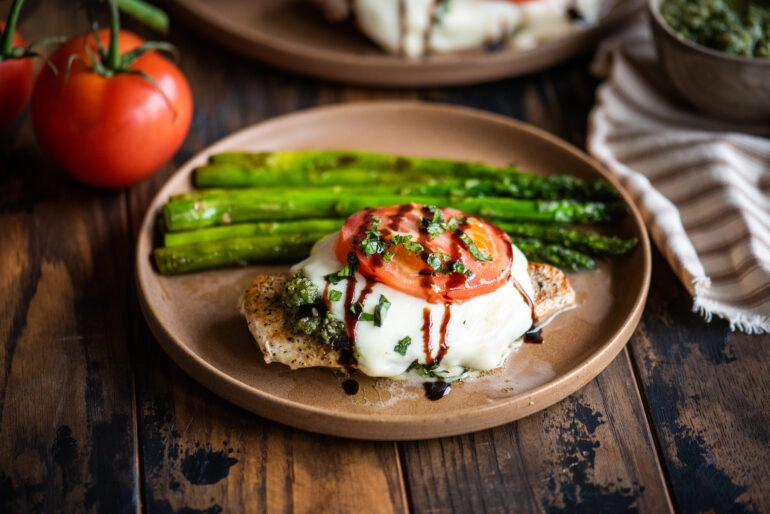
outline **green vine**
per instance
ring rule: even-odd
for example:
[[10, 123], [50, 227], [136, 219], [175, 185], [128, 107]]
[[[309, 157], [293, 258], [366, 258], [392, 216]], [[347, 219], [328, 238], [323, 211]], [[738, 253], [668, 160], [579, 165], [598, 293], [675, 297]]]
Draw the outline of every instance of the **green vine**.
[[21, 59], [41, 56], [34, 50], [37, 47], [49, 44], [62, 42], [64, 38], [58, 37], [45, 38], [34, 42], [25, 47], [14, 47], [13, 42], [14, 34], [16, 31], [21, 10], [23, 4], [23, 0], [14, 0], [6, 20], [5, 26], [0, 35], [0, 62], [5, 60], [14, 59]]

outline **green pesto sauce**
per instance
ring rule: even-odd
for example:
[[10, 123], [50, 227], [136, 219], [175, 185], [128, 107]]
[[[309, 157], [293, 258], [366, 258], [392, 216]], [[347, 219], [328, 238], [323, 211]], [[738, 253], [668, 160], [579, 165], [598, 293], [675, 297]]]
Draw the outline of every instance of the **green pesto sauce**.
[[755, 0], [663, 0], [660, 9], [662, 17], [679, 35], [697, 44], [716, 50], [740, 56], [770, 58], [770, 2]]
[[317, 287], [299, 270], [287, 284], [284, 292], [283, 301], [284, 306], [295, 323], [295, 331], [311, 336], [323, 343], [331, 346], [335, 349], [342, 349], [350, 346], [345, 324], [332, 316], [325, 306], [322, 296]]

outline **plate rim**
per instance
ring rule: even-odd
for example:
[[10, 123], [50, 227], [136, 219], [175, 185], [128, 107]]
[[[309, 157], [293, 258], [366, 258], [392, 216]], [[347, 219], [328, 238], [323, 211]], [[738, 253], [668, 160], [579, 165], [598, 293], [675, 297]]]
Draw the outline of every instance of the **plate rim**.
[[[468, 107], [418, 101], [376, 101], [338, 104], [314, 107], [270, 118], [238, 130], [204, 148], [189, 159], [168, 178], [153, 197], [142, 220], [135, 253], [136, 285], [140, 307], [151, 332], [165, 352], [192, 378], [222, 398], [251, 412], [284, 424], [313, 432], [356, 439], [373, 440], [414, 440], [463, 434], [508, 423], [535, 413], [576, 392], [601, 373], [624, 348], [640, 321], [649, 289], [651, 277], [651, 247], [647, 230], [640, 213], [617, 178], [604, 169], [598, 161], [568, 142], [542, 129], [506, 116]], [[562, 148], [577, 158], [585, 161], [600, 175], [616, 185], [628, 206], [640, 239], [638, 248], [644, 265], [641, 289], [637, 291], [630, 312], [621, 325], [606, 342], [569, 370], [538, 386], [509, 398], [509, 402], [498, 402], [485, 406], [469, 406], [452, 413], [461, 418], [472, 410], [475, 415], [480, 410], [494, 412], [509, 409], [518, 413], [505, 422], [492, 424], [481, 421], [469, 424], [469, 429], [457, 430], [436, 428], [426, 437], [421, 435], [409, 436], [403, 434], [405, 428], [435, 422], [435, 415], [408, 415], [409, 421], [391, 415], [385, 417], [368, 413], [346, 413], [341, 416], [319, 408], [272, 396], [227, 374], [199, 356], [169, 331], [153, 310], [145, 293], [148, 273], [156, 274], [147, 264], [149, 256], [145, 235], [152, 233], [158, 206], [171, 188], [187, 178], [195, 165], [204, 161], [210, 154], [232, 146], [255, 130], [267, 130], [271, 126], [288, 122], [292, 119], [350, 110], [396, 110], [401, 109], [430, 111], [478, 118], [530, 133]], [[323, 420], [343, 420], [360, 428], [355, 436], [335, 430], [327, 430]], [[551, 389], [562, 385], [570, 391], [547, 403], [536, 402]], [[520, 397], [529, 399], [528, 406], [512, 408], [507, 404]], [[388, 438], [372, 434], [383, 432], [383, 427], [387, 428]], [[585, 373], [586, 369], [596, 366], [598, 371]]]
[[[603, 37], [626, 24], [643, 11], [645, 0], [616, 0], [597, 24], [543, 43], [532, 49], [510, 49], [497, 52], [467, 55], [459, 54], [445, 54], [436, 59], [406, 59], [384, 53], [357, 54], [338, 51], [316, 46], [302, 45], [290, 40], [267, 37], [256, 31], [244, 31], [222, 12], [216, 12], [213, 19], [205, 8], [206, 2], [201, 0], [166, 0], [173, 13], [181, 18], [184, 24], [230, 50], [285, 70], [332, 81], [367, 86], [398, 87], [432, 87], [466, 85], [519, 76], [540, 71], [572, 58], [596, 46]], [[559, 53], [559, 47], [567, 48]]]

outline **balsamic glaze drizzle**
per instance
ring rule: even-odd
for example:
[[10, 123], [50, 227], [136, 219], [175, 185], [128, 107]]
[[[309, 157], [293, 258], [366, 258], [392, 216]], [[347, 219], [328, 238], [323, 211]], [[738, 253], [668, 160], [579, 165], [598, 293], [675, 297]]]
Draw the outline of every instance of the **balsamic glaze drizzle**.
[[357, 394], [359, 390], [359, 384], [356, 380], [352, 379], [345, 379], [342, 384], [343, 389], [346, 394], [351, 396]]
[[532, 328], [524, 334], [523, 339], [524, 343], [542, 344], [544, 341], [542, 334], [542, 329], [538, 328]]
[[451, 384], [447, 382], [441, 381], [434, 382], [425, 382], [423, 385], [425, 390], [425, 394], [426, 398], [432, 401], [436, 401], [442, 398], [448, 394], [451, 390]]

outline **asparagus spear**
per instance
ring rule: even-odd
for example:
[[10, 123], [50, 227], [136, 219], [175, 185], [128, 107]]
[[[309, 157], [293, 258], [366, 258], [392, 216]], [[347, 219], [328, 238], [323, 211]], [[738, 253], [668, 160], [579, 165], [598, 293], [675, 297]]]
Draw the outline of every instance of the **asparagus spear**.
[[[250, 168], [235, 164], [211, 164], [196, 168], [194, 175], [195, 185], [200, 188], [222, 189], [235, 188], [281, 188], [292, 187], [312, 188], [335, 187], [341, 188], [376, 187], [387, 184], [393, 187], [427, 191], [432, 190], [453, 190], [459, 196], [506, 196], [524, 198], [559, 198], [560, 191], [567, 183], [574, 192], [580, 187], [587, 188], [593, 187], [586, 181], [582, 186], [569, 177], [547, 178], [538, 178], [535, 185], [528, 176], [515, 177], [463, 177], [443, 176], [436, 174], [419, 174], [385, 170], [372, 170], [345, 168], [335, 170], [313, 171], [294, 169], [277, 172], [255, 168]], [[574, 196], [587, 199], [593, 196], [586, 192]], [[607, 198], [613, 198], [617, 195], [607, 195]]]
[[[624, 238], [613, 236], [603, 236], [587, 230], [569, 228], [559, 225], [527, 223], [492, 220], [514, 240], [536, 240], [544, 243], [557, 245], [584, 253], [594, 257], [623, 254], [634, 248], [638, 242], [636, 238]], [[167, 247], [240, 237], [271, 235], [286, 235], [308, 233], [326, 234], [338, 230], [345, 223], [342, 217], [282, 221], [278, 220], [252, 223], [238, 223], [164, 234], [164, 245]]]
[[602, 223], [619, 219], [627, 214], [626, 206], [619, 203], [589, 202], [580, 202], [572, 200], [524, 200], [505, 198], [481, 198], [476, 197], [462, 199], [453, 202], [451, 206], [467, 213], [494, 220], [543, 221], [562, 223]]
[[353, 150], [283, 150], [285, 151], [249, 152], [224, 152], [210, 155], [211, 164], [235, 164], [252, 168], [274, 171], [303, 170], [316, 172], [320, 171], [345, 169], [384, 170], [404, 172], [420, 172], [453, 176], [466, 176], [473, 174], [496, 176], [502, 173], [510, 173], [508, 169], [494, 167], [483, 163], [459, 161], [436, 158], [408, 157], [382, 153]]
[[313, 244], [326, 234], [320, 233], [307, 233], [294, 235], [274, 235], [241, 237], [169, 247], [157, 248], [152, 252], [159, 272], [165, 275], [172, 275], [215, 268], [239, 266], [257, 262], [275, 262], [300, 259], [308, 255]]
[[530, 261], [547, 263], [563, 269], [568, 269], [574, 271], [579, 271], [595, 269], [596, 265], [595, 261], [589, 256], [581, 252], [558, 245], [544, 243], [540, 241], [529, 239], [518, 239], [513, 241]]
[[[272, 235], [237, 237], [215, 240], [201, 240], [197, 242], [155, 249], [153, 253], [159, 272], [165, 275], [174, 275], [216, 268], [240, 266], [258, 262], [296, 261], [308, 255], [312, 245], [326, 234], [313, 232], [293, 235]], [[595, 269], [596, 263], [589, 255], [562, 246], [529, 239], [523, 239], [514, 241], [529, 260], [549, 263], [558, 267], [575, 271]], [[194, 233], [205, 232], [212, 229], [205, 229]]]
[[624, 238], [613, 236], [603, 236], [587, 230], [573, 229], [558, 225], [526, 223], [518, 223], [506, 221], [500, 221], [495, 223], [514, 240], [522, 239], [537, 240], [546, 243], [555, 244], [593, 256], [621, 255], [634, 248], [639, 241], [635, 238]]
[[308, 186], [353, 185], [381, 184], [402, 182], [406, 179], [412, 182], [429, 182], [439, 180], [435, 175], [406, 173], [399, 171], [373, 169], [343, 168], [318, 171], [311, 171], [302, 168], [284, 169], [278, 170], [251, 166], [247, 164], [216, 163], [199, 166], [194, 171], [194, 182], [197, 187], [217, 187], [222, 188]]
[[[169, 196], [169, 202], [188, 201], [217, 201], [221, 200], [234, 201], [251, 201], [268, 196], [273, 199], [289, 199], [299, 196], [325, 196], [332, 195], [336, 197], [365, 194], [370, 195], [389, 195], [408, 194], [422, 190], [417, 187], [413, 189], [409, 186], [389, 185], [355, 186], [351, 187], [341, 186], [330, 186], [315, 188], [310, 188], [299, 186], [278, 189], [248, 188], [222, 189], [224, 188], [200, 189]], [[435, 189], [436, 196], [441, 196], [452, 189], [444, 188]]]
[[499, 183], [471, 179], [463, 181], [450, 181], [439, 183], [400, 183], [361, 185], [338, 185], [311, 187], [299, 185], [276, 188], [262, 188], [258, 187], [238, 188], [209, 188], [197, 189], [189, 192], [172, 195], [168, 201], [194, 200], [199, 201], [226, 197], [232, 199], [239, 198], [248, 199], [269, 195], [274, 198], [279, 197], [289, 198], [298, 195], [310, 195], [333, 194], [339, 196], [364, 195], [368, 196], [379, 195], [409, 195], [427, 197], [441, 197], [457, 200], [465, 198], [486, 197], [511, 197], [506, 192], [501, 192]]
[[310, 195], [333, 194], [340, 196], [347, 195], [413, 195], [437, 197], [446, 197], [456, 199], [479, 197], [511, 197], [504, 191], [502, 183], [484, 180], [468, 179], [429, 183], [410, 182], [406, 183], [393, 182], [386, 184], [372, 184], [368, 185], [354, 184], [350, 185], [342, 184], [312, 187], [305, 185], [295, 185], [278, 188], [249, 187], [245, 188], [205, 188], [172, 195], [168, 201], [193, 200], [199, 201], [225, 197], [232, 199], [240, 198], [249, 199], [256, 197], [264, 197], [267, 193], [272, 197], [291, 197], [302, 194]]
[[480, 163], [431, 158], [409, 157], [359, 151], [285, 151], [250, 153], [244, 152], [230, 152], [215, 154], [210, 157], [210, 164], [196, 169], [195, 182], [198, 187], [272, 187], [286, 185], [312, 185], [394, 183], [406, 181], [424, 183], [436, 180], [479, 178], [497, 183], [499, 194], [521, 198], [604, 200], [616, 199], [619, 195], [613, 185], [604, 180], [590, 181], [564, 175], [541, 176], [525, 173], [512, 167], [501, 168]]
[[272, 221], [252, 223], [240, 223], [218, 226], [196, 230], [176, 232], [171, 232], [164, 234], [164, 246], [170, 247], [242, 237], [276, 235], [311, 234], [329, 234], [341, 228], [345, 220], [340, 218], [332, 218], [328, 219], [311, 219], [296, 221]]
[[237, 222], [315, 218], [343, 217], [366, 208], [403, 203], [407, 201], [442, 207], [449, 205], [466, 213], [494, 219], [513, 220], [589, 223], [610, 221], [626, 213], [622, 204], [594, 202], [524, 200], [505, 198], [467, 198], [451, 201], [447, 197], [429, 196], [411, 196], [407, 198], [397, 194], [370, 195], [363, 194], [341, 197], [337, 193], [307, 191], [271, 196], [257, 193], [250, 195], [243, 191], [233, 196], [222, 195], [210, 199], [171, 201], [164, 205], [164, 219], [168, 231], [188, 230]]
[[[624, 238], [612, 236], [603, 236], [587, 230], [569, 228], [558, 225], [527, 223], [492, 220], [514, 240], [537, 241], [546, 244], [553, 244], [595, 257], [623, 254], [631, 250], [639, 242], [634, 238]], [[164, 245], [168, 247], [240, 237], [274, 235], [285, 235], [315, 233], [326, 234], [336, 231], [344, 224], [344, 218], [314, 219], [258, 222], [254, 223], [238, 223], [164, 234]]]
[[[437, 174], [413, 173], [387, 170], [342, 168], [334, 170], [312, 171], [293, 169], [278, 172], [256, 168], [251, 168], [235, 164], [210, 164], [196, 168], [194, 175], [195, 185], [200, 188], [275, 188], [295, 187], [312, 188], [332, 187], [347, 188], [380, 186], [389, 183], [392, 187], [426, 191], [433, 190], [453, 190], [457, 196], [504, 196], [524, 198], [559, 198], [560, 191], [568, 184], [573, 191], [577, 191], [580, 186], [585, 189], [593, 187], [586, 182], [583, 186], [568, 177], [540, 179], [533, 185], [531, 179], [523, 175], [515, 178], [509, 177], [470, 176], [466, 177], [441, 176]], [[593, 196], [586, 192], [572, 195], [587, 199]], [[608, 194], [607, 198], [617, 197]]]

